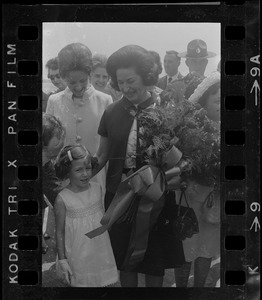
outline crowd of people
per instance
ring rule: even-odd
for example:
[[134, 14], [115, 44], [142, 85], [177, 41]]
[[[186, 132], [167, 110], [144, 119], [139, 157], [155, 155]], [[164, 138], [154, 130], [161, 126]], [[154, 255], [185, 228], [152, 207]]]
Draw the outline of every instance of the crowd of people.
[[[170, 142], [168, 146], [161, 144], [160, 135], [155, 138], [154, 143], [149, 145], [150, 151], [143, 152], [143, 134], [147, 129], [140, 117], [160, 106], [163, 111], [163, 117], [177, 108], [192, 107], [200, 114], [194, 120], [203, 122], [201, 134], [209, 135], [208, 153], [216, 153], [208, 125], [220, 129], [220, 72], [219, 67], [206, 77], [205, 72], [209, 59], [217, 55], [207, 50], [207, 44], [202, 40], [196, 39], [188, 43], [186, 52], [180, 53], [174, 50], [166, 51], [162, 65], [160, 55], [155, 51], [135, 45], [124, 46], [107, 57], [103, 54], [93, 54], [86, 45], [79, 43], [72, 43], [60, 50], [56, 58], [50, 59], [46, 64], [49, 79], [56, 88], [50, 94], [43, 93], [42, 103], [43, 117], [42, 137], [43, 141], [42, 161], [43, 171], [43, 213], [48, 204], [53, 210], [55, 215], [57, 260], [56, 265], [57, 275], [71, 287], [96, 287], [111, 286], [120, 280], [121, 287], [138, 287], [138, 273], [145, 274], [145, 287], [162, 287], [165, 269], [173, 269], [176, 287], [186, 287], [193, 271], [195, 287], [204, 287], [207, 276], [214, 265], [219, 264], [220, 254], [220, 197], [219, 166], [214, 170], [206, 166], [215, 164], [208, 154], [205, 158], [205, 167], [195, 165], [192, 157], [190, 171], [183, 173], [182, 162], [179, 166], [180, 170], [179, 182], [174, 189], [165, 185], [159, 197], [141, 190], [139, 181], [131, 184], [131, 179], [149, 164], [162, 170], [162, 165], [154, 164], [152, 153], [157, 153], [154, 158], [161, 159], [158, 149], [169, 151], [171, 144], [181, 150], [183, 160], [187, 161], [190, 154], [183, 156], [184, 149], [190, 149], [193, 138], [185, 139], [186, 129], [194, 130], [195, 123], [187, 121], [184, 125], [182, 114], [188, 111], [184, 108], [168, 123], [169, 131], [161, 133]], [[182, 181], [187, 183], [186, 193], [190, 206], [194, 209], [199, 225], [199, 233], [184, 240], [179, 239], [166, 225], [175, 221], [178, 202], [181, 192], [179, 188]], [[126, 205], [126, 209], [109, 226], [94, 237], [90, 237], [86, 234], [99, 228], [107, 215], [113, 216]], [[176, 126], [170, 129], [169, 125], [177, 122], [184, 130], [173, 144], [169, 136], [176, 136]], [[49, 249], [46, 240], [49, 234], [44, 232], [42, 238], [42, 251], [45, 255]], [[179, 71], [181, 59], [184, 59], [189, 71], [185, 77]], [[220, 276], [219, 271], [214, 274], [214, 287], [218, 284]], [[192, 151], [202, 152], [196, 143]], [[185, 145], [180, 148], [178, 140], [185, 140]], [[164, 66], [166, 75], [160, 78]], [[158, 138], [158, 147], [155, 142]]]

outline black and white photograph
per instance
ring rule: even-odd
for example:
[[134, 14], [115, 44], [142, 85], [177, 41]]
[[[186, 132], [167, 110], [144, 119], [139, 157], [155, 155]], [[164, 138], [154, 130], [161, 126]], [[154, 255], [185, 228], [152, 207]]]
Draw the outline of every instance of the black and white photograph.
[[43, 82], [42, 98], [43, 122], [42, 151], [43, 189], [42, 285], [48, 287], [220, 287], [220, 99], [221, 23], [43, 23]]
[[2, 296], [6, 300], [84, 299], [249, 300], [260, 300], [260, 125], [260, 2], [256, 0], [245, 1], [225, 0], [217, 1], [159, 3], [73, 4], [42, 4], [36, 3], [2, 4], [2, 78], [2, 148], [3, 152], [2, 207]]

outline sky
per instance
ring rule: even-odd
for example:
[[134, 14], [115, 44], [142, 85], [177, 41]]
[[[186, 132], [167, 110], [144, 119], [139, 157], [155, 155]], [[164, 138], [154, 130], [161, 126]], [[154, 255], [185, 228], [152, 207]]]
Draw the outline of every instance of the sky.
[[[221, 47], [221, 24], [219, 23], [133, 23], [92, 23], [88, 22], [84, 23], [58, 23], [55, 22], [51, 23], [43, 23], [43, 79], [47, 78], [47, 71], [44, 64], [51, 58], [55, 57], [62, 48], [68, 44], [76, 42], [80, 42], [86, 45], [90, 49], [93, 54], [100, 53], [109, 56], [114, 52], [123, 46], [130, 44], [135, 44], [143, 47], [149, 50], [153, 50], [159, 53], [163, 65], [164, 54], [168, 50], [174, 50], [180, 52], [186, 51], [188, 42], [194, 39], [203, 39], [207, 44], [207, 50], [217, 53], [217, 56], [209, 59], [205, 75], [215, 70], [220, 59]], [[184, 63], [185, 59], [181, 59], [181, 64], [178, 70], [184, 75], [188, 74], [188, 69]], [[164, 70], [162, 75], [165, 75]]]

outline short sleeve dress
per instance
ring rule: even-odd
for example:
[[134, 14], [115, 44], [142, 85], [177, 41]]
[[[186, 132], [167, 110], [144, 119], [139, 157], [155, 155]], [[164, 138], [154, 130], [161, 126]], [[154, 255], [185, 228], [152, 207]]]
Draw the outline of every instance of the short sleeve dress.
[[114, 257], [108, 233], [107, 231], [101, 235], [90, 240], [85, 234], [90, 231], [100, 226], [101, 226], [100, 221], [103, 216], [104, 212], [102, 204], [102, 196], [101, 187], [98, 183], [90, 182], [90, 187], [85, 191], [76, 193], [66, 188], [62, 191], [59, 194], [63, 200], [66, 207], [65, 232], [65, 250], [67, 259], [73, 273], [71, 280], [71, 286], [76, 287], [101, 287], [110, 285], [116, 283], [118, 279], [118, 274]]
[[[132, 233], [132, 222], [117, 222], [113, 224], [109, 232], [112, 246], [119, 271], [129, 271], [142, 273], [155, 276], [164, 276], [165, 269], [175, 268], [184, 264], [185, 260], [183, 249], [182, 241], [178, 240], [175, 236], [167, 231], [165, 224], [171, 224], [173, 220], [168, 218], [167, 213], [171, 212], [172, 217], [177, 215], [177, 208], [175, 198], [175, 193], [171, 192], [167, 196], [167, 192], [163, 195], [165, 204], [161, 212], [155, 225], [150, 232], [148, 238], [148, 245], [142, 261], [131, 269], [124, 264]], [[105, 207], [108, 208], [114, 196], [121, 181], [123, 175], [127, 171], [126, 162], [127, 146], [129, 142], [130, 131], [133, 131], [134, 117], [130, 112], [131, 109], [136, 109], [128, 99], [123, 96], [123, 98], [115, 102], [108, 107], [103, 115], [99, 126], [98, 133], [102, 136], [107, 137], [110, 142], [109, 157], [109, 164], [106, 181], [106, 186]], [[151, 97], [137, 107], [142, 110], [153, 104], [155, 100], [154, 97]], [[135, 171], [144, 165], [139, 156], [136, 156], [136, 167]], [[133, 202], [139, 204], [140, 198]]]

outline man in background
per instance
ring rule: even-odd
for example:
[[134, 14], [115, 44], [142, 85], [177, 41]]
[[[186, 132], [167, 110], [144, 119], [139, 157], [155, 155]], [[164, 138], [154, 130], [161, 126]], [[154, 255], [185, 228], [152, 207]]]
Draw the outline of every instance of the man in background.
[[216, 53], [211, 52], [207, 50], [207, 44], [202, 40], [198, 39], [194, 39], [188, 43], [186, 52], [179, 53], [178, 56], [182, 58], [186, 58], [185, 63], [188, 67], [189, 71], [189, 73], [196, 72], [203, 76], [204, 76], [205, 71], [208, 63], [208, 58], [216, 57]]
[[50, 59], [46, 64], [46, 67], [48, 71], [48, 75], [47, 76], [55, 87], [56, 87], [56, 89], [51, 91], [48, 93], [42, 92], [42, 111], [45, 112], [48, 99], [51, 94], [54, 94], [64, 90], [67, 86], [65, 82], [61, 77], [59, 73], [58, 62], [58, 57]]
[[180, 65], [181, 59], [178, 55], [178, 52], [173, 50], [169, 50], [171, 51], [166, 51], [166, 54], [164, 58], [164, 68], [167, 75], [166, 75], [159, 79], [157, 86], [163, 90], [165, 90], [170, 83], [174, 82], [174, 81], [182, 78], [183, 76], [179, 73], [178, 69]]

